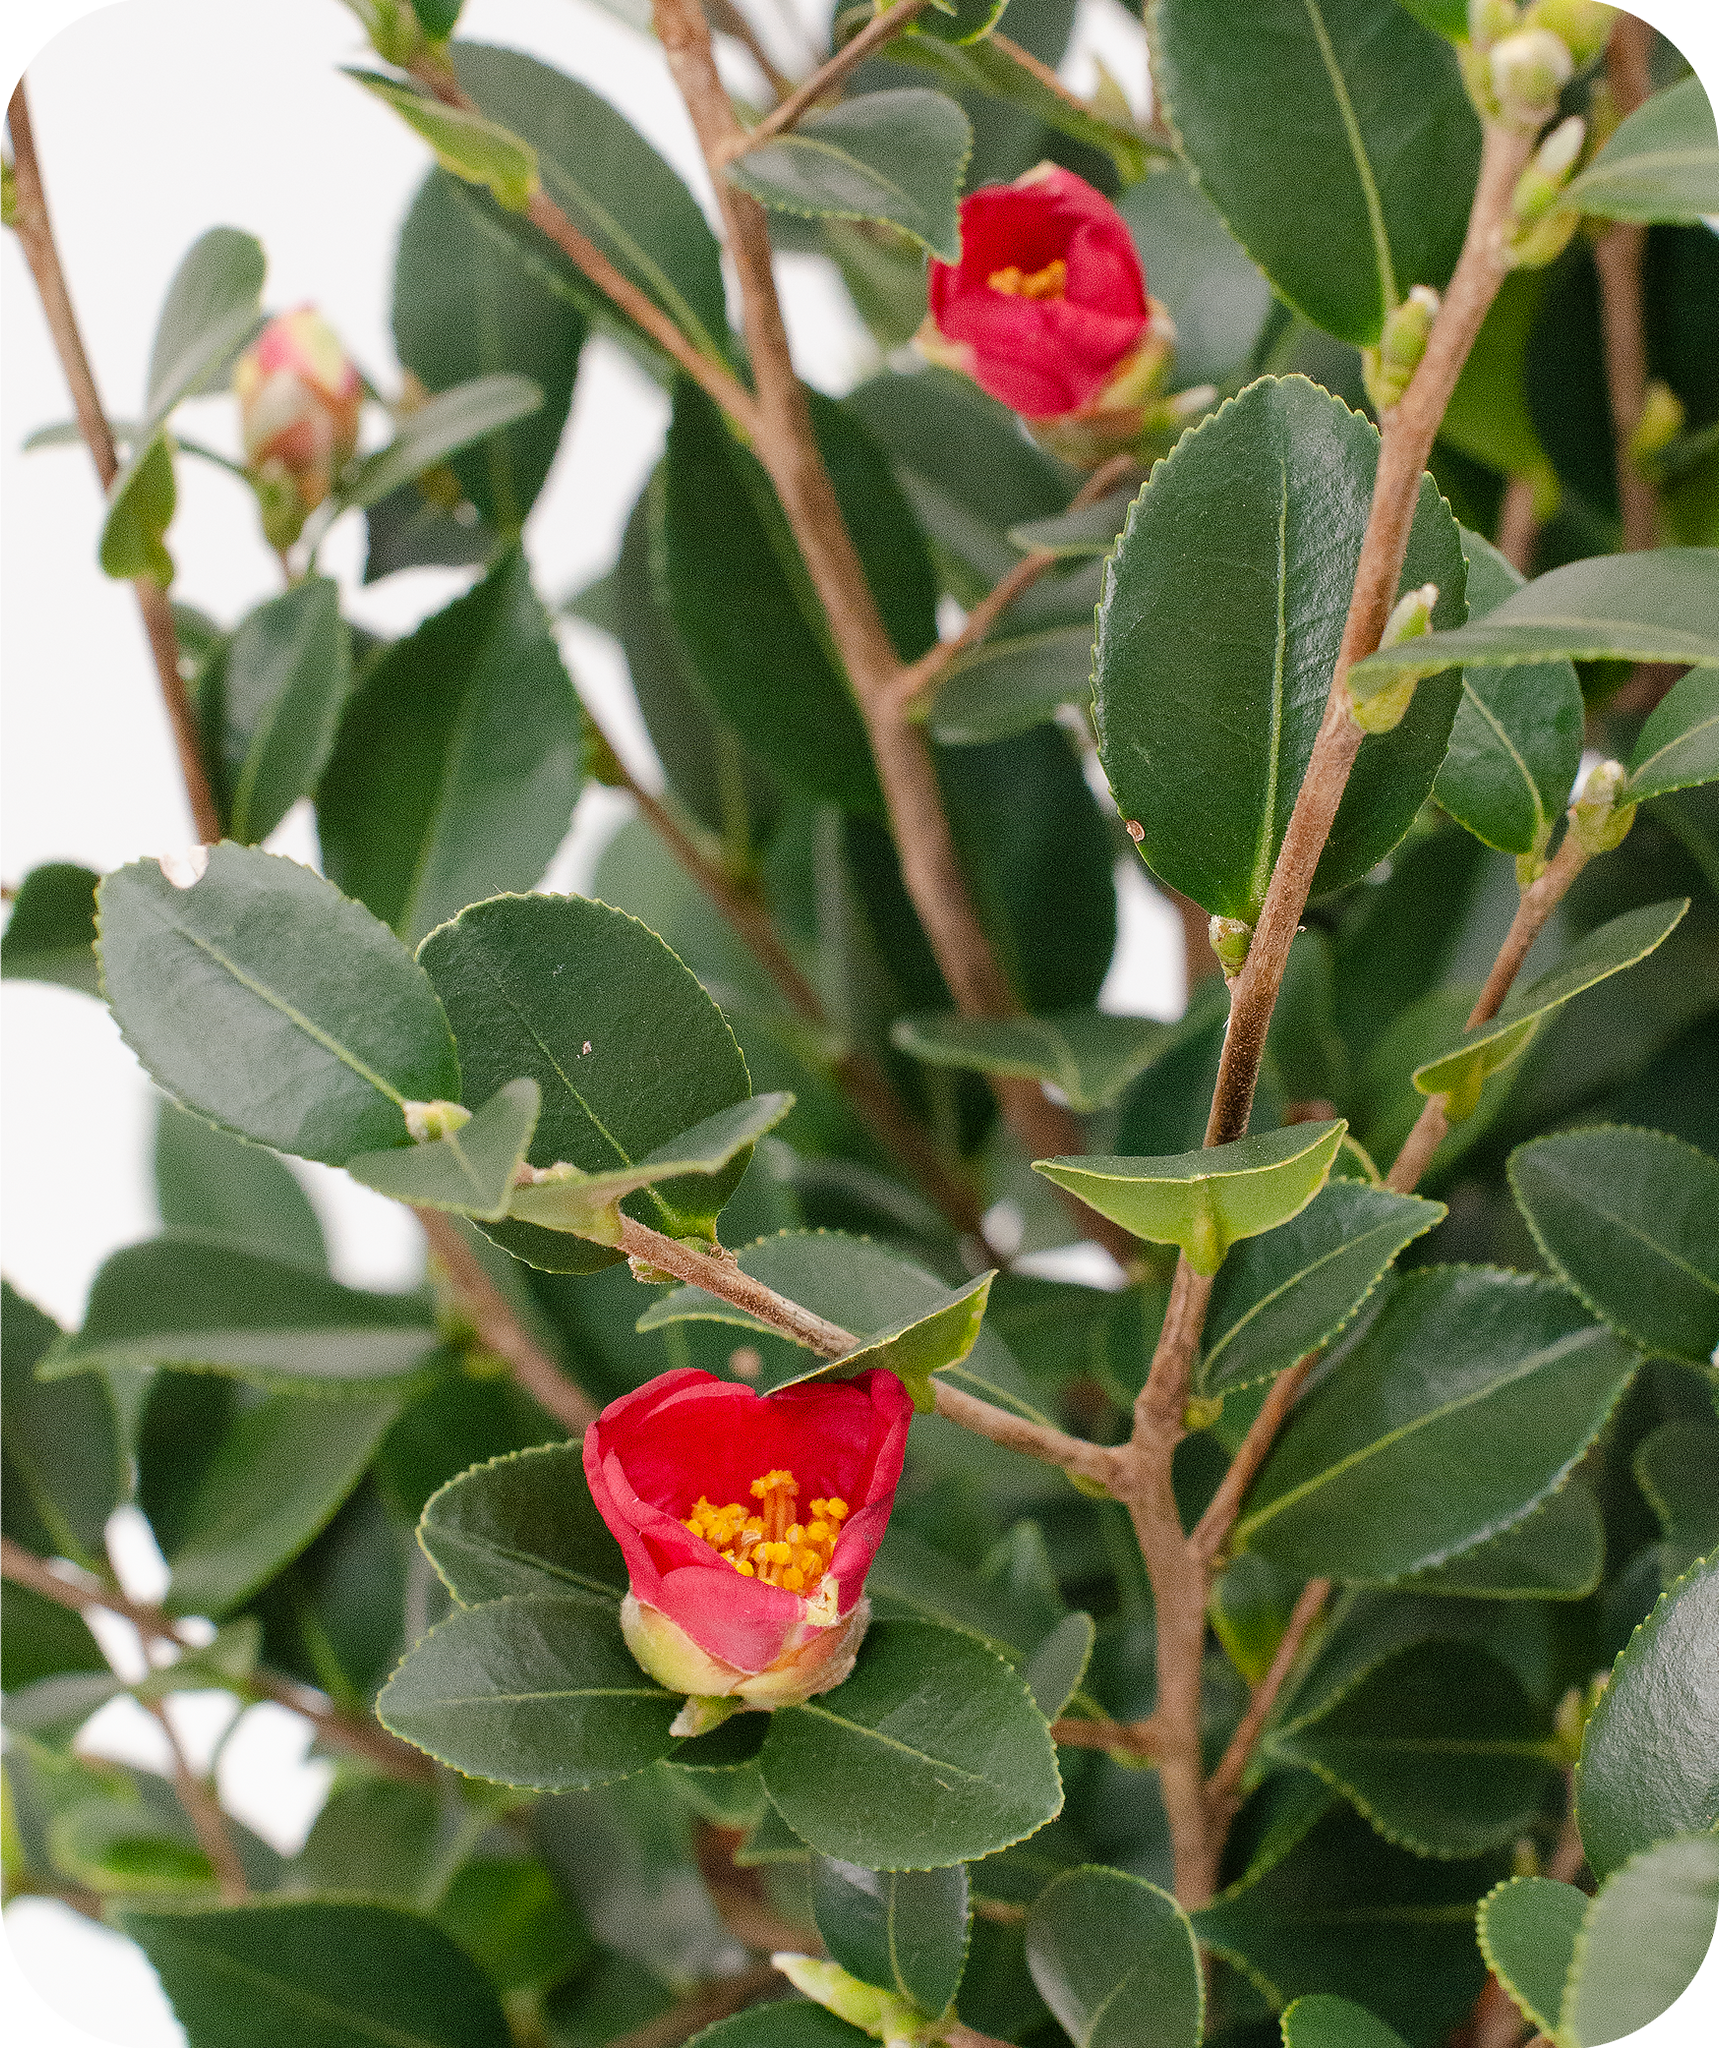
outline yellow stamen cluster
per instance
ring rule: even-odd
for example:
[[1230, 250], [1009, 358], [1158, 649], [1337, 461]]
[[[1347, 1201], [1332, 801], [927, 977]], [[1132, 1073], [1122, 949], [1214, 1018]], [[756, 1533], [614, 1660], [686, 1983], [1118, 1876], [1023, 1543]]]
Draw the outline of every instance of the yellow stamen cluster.
[[829, 1568], [842, 1523], [850, 1509], [840, 1498], [814, 1499], [810, 1504], [812, 1519], [805, 1523], [793, 1518], [793, 1503], [800, 1489], [791, 1472], [774, 1469], [751, 1483], [750, 1493], [759, 1506], [752, 1512], [742, 1502], [716, 1506], [701, 1495], [682, 1525], [709, 1545], [740, 1574], [805, 1596], [813, 1593]]
[[990, 288], [1008, 296], [1018, 296], [1033, 300], [1058, 299], [1066, 296], [1067, 266], [1064, 259], [1056, 258], [1034, 273], [1025, 273], [1012, 264], [989, 275], [987, 282]]

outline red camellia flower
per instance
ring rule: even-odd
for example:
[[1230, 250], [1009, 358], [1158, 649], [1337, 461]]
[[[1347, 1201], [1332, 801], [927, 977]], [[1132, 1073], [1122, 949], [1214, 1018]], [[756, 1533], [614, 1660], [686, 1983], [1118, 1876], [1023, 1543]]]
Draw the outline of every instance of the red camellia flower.
[[[620, 1614], [627, 1643], [642, 1666], [670, 1690], [762, 1708], [791, 1704], [838, 1684], [850, 1671], [869, 1616], [862, 1585], [881, 1541], [900, 1477], [911, 1413], [910, 1399], [896, 1375], [876, 1368], [846, 1380], [813, 1381], [762, 1396], [693, 1368], [668, 1373], [609, 1405], [585, 1434], [582, 1460], [595, 1504], [623, 1550], [631, 1584]], [[681, 1732], [703, 1725], [696, 1713]]]
[[1107, 199], [1079, 176], [1059, 167], [1043, 164], [1009, 185], [979, 188], [964, 199], [960, 209], [961, 255], [958, 265], [930, 262], [930, 321], [980, 387], [1030, 420], [1054, 419], [1083, 410], [1097, 401], [1143, 343], [1151, 320], [1143, 270], [1125, 222]]

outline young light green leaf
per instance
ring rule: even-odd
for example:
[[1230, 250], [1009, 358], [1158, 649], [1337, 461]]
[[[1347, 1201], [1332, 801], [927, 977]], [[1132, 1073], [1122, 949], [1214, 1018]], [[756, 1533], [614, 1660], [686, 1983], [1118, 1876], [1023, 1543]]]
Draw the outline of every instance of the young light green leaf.
[[1454, 51], [1392, 0], [1264, 0], [1250, 9], [1213, 8], [1201, 0], [1154, 0], [1149, 13], [1160, 90], [1181, 151], [1239, 241], [1285, 299], [1318, 325], [1359, 347], [1376, 342], [1385, 316], [1416, 283], [1443, 288], [1459, 253], [1477, 173], [1480, 136]]
[[332, 505], [334, 509], [368, 508], [455, 453], [538, 411], [545, 401], [541, 387], [529, 378], [508, 371], [476, 378], [443, 391], [404, 418], [393, 441], [365, 459], [342, 482]]
[[352, 1178], [396, 1200], [467, 1214], [488, 1221], [500, 1221], [506, 1214], [540, 1112], [541, 1094], [537, 1081], [525, 1076], [504, 1086], [465, 1124], [425, 1143], [359, 1155], [346, 1163]]
[[93, 995], [100, 993], [96, 953], [95, 894], [101, 876], [73, 863], [53, 862], [31, 869], [19, 886], [0, 947], [0, 977], [52, 982]]
[[1335, 1336], [1370, 1294], [1400, 1251], [1444, 1218], [1444, 1206], [1349, 1180], [1331, 1180], [1296, 1218], [1242, 1244], [1225, 1263], [1214, 1286], [1206, 1321], [1200, 1384], [1204, 1393], [1225, 1393], [1274, 1375]]
[[865, 1983], [894, 1992], [928, 2017], [938, 2018], [950, 2008], [960, 1982], [968, 1945], [968, 1874], [961, 1864], [930, 1870], [879, 1871], [813, 1853], [810, 1866], [811, 1903], [818, 1928], [833, 1960]]
[[480, 583], [394, 644], [369, 666], [344, 718], [316, 799], [319, 835], [328, 874], [412, 944], [472, 903], [537, 884], [566, 833], [581, 781], [579, 704], [522, 552], [508, 548]]
[[376, 1714], [392, 1732], [468, 1776], [539, 1791], [566, 1792], [606, 1783], [641, 1770], [674, 1750], [669, 1726], [683, 1702], [648, 1679], [625, 1646], [616, 1611], [606, 1600], [565, 1594], [559, 1597], [519, 1597], [456, 1610], [421, 1639], [394, 1673], [376, 1701]]
[[1026, 1960], [1038, 1990], [1077, 2048], [1195, 2048], [1202, 2036], [1204, 1987], [1198, 1947], [1190, 1921], [1171, 1895], [1143, 1879], [1118, 1870], [1088, 1865], [1062, 1874], [1042, 1891], [1027, 1914]]
[[1677, 1417], [1661, 1425], [1639, 1444], [1632, 1463], [1637, 1482], [1659, 1521], [1663, 1534], [1661, 1576], [1666, 1585], [1685, 1574], [1699, 1558], [1719, 1551], [1719, 1426], [1690, 1417]]
[[1386, 1839], [1425, 1856], [1470, 1858], [1513, 1841], [1529, 1827], [1557, 1773], [1558, 1759], [1548, 1728], [1515, 1674], [1486, 1651], [1466, 1645], [1428, 1641], [1410, 1648], [1379, 1666], [1321, 1716], [1268, 1739], [1271, 1755], [1313, 1771], [1345, 1796]]
[[105, 994], [128, 1042], [158, 1083], [187, 1105], [255, 1142], [333, 1163], [401, 1141], [405, 1102], [458, 1098], [459, 1070], [449, 1026], [425, 973], [384, 926], [319, 876], [290, 860], [224, 842], [209, 851], [207, 869], [188, 887], [179, 887], [151, 860], [110, 874], [98, 891], [99, 950]]
[[1710, 1833], [1660, 1842], [1611, 1873], [1588, 1908], [1575, 1943], [1557, 2039], [1569, 2048], [1595, 2048], [1636, 2034], [1671, 2008], [1689, 1987], [1710, 1950], [1719, 1913], [1719, 1839]]
[[1700, 79], [1692, 74], [1649, 98], [1626, 117], [1591, 162], [1567, 187], [1562, 201], [1578, 212], [1633, 222], [1694, 221], [1719, 212], [1719, 142], [1713, 110]]
[[1035, 1161], [1034, 1169], [1147, 1241], [1178, 1244], [1197, 1273], [1215, 1275], [1234, 1242], [1275, 1228], [1303, 1210], [1324, 1185], [1347, 1125], [1338, 1120], [1298, 1125], [1198, 1151], [1161, 1158], [1104, 1157]]
[[1281, 2014], [1282, 2048], [1407, 2048], [1399, 2034], [1368, 2011], [1344, 1998], [1322, 1993], [1294, 2000]]
[[1477, 1935], [1485, 1960], [1530, 2027], [1549, 2036], [1555, 2036], [1574, 1949], [1589, 1902], [1578, 1886], [1537, 1876], [1519, 1876], [1502, 1883], [1481, 1902], [1477, 1918]]
[[1586, 1728], [1576, 1775], [1576, 1816], [1589, 1865], [1604, 1878], [1635, 1854], [1670, 1835], [1713, 1828], [1719, 1820], [1719, 1674], [1711, 1651], [1719, 1625], [1719, 1558], [1699, 1563], [1666, 1591], [1615, 1662], [1608, 1684]]
[[1600, 1509], [1591, 1489], [1574, 1475], [1533, 1513], [1502, 1533], [1458, 1553], [1446, 1563], [1418, 1573], [1404, 1583], [1407, 1591], [1472, 1598], [1578, 1600], [1594, 1592], [1601, 1580], [1605, 1558], [1605, 1531]]
[[1509, 996], [1492, 1019], [1467, 1030], [1457, 1048], [1415, 1068], [1412, 1082], [1423, 1095], [1444, 1097], [1446, 1113], [1454, 1122], [1473, 1113], [1479, 1104], [1482, 1087], [1489, 1076], [1510, 1064], [1525, 1048], [1546, 1015], [1603, 980], [1637, 963], [1657, 948], [1682, 919], [1690, 906], [1688, 897], [1627, 912], [1579, 940], [1556, 967]]
[[1600, 1430], [1639, 1362], [1633, 1350], [1588, 1321], [1570, 1293], [1550, 1281], [1486, 1268], [1431, 1267], [1400, 1278], [1380, 1313], [1323, 1383], [1299, 1403], [1245, 1501], [1236, 1543], [1304, 1574], [1378, 1583], [1431, 1567], [1522, 1520], [1554, 1491]]
[[1542, 1252], [1594, 1312], [1644, 1349], [1702, 1364], [1710, 1363], [1719, 1344], [1719, 1163], [1664, 1133], [1605, 1126], [1556, 1134], [1516, 1148], [1507, 1164], [1511, 1187]]
[[148, 578], [164, 589], [170, 588], [176, 570], [163, 538], [176, 512], [177, 495], [170, 440], [163, 430], [137, 447], [115, 478], [108, 494], [108, 510], [99, 542], [99, 562], [106, 575], [121, 580]]
[[898, 1048], [932, 1065], [1051, 1081], [1065, 1094], [1072, 1108], [1083, 1113], [1108, 1106], [1163, 1047], [1172, 1027], [1150, 1018], [1114, 1016], [1095, 1010], [1073, 1010], [1045, 1016], [987, 1019], [968, 1018], [947, 1011], [898, 1018], [891, 1028], [891, 1039]]
[[1061, 1810], [1062, 1791], [1049, 1732], [1024, 1685], [1003, 1660], [976, 1639], [928, 1622], [890, 1619], [872, 1623], [854, 1672], [843, 1684], [796, 1707], [776, 1710], [759, 1759], [769, 1797], [796, 1833], [822, 1853], [878, 1870], [933, 1869], [986, 1856], [1033, 1832]]
[[792, 130], [729, 163], [727, 177], [770, 208], [803, 215], [887, 221], [947, 263], [959, 259], [958, 190], [972, 144], [972, 128], [960, 106], [940, 92], [912, 87], [866, 93], [803, 119]]
[[420, 1543], [456, 1601], [468, 1608], [518, 1595], [582, 1595], [618, 1604], [629, 1583], [624, 1558], [591, 1499], [578, 1444], [551, 1444], [494, 1459], [447, 1482], [426, 1504], [420, 1523]]
[[66, 1557], [95, 1571], [105, 1567], [104, 1529], [126, 1486], [115, 1419], [107, 1387], [98, 1378], [65, 1386], [45, 1386], [36, 1375], [36, 1366], [62, 1334], [54, 1321], [5, 1282], [0, 1283], [0, 1415], [0, 1453], [5, 1467], [0, 1506], [5, 1534], [35, 1552]]
[[[1121, 540], [1106, 566], [1094, 671], [1099, 749], [1122, 816], [1142, 826], [1141, 852], [1156, 873], [1213, 913], [1255, 921], [1315, 741], [1365, 529], [1379, 450], [1377, 431], [1335, 397], [1301, 377], [1261, 379], [1185, 435], [1136, 499]], [[1459, 676], [1423, 681], [1399, 726], [1364, 743], [1319, 867], [1314, 889], [1324, 892], [1361, 878], [1402, 838], [1434, 785], [1461, 694]], [[1437, 621], [1454, 626], [1462, 617], [1466, 570], [1456, 524], [1431, 478], [1423, 478], [1401, 584], [1438, 587]], [[1214, 577], [1205, 539], [1216, 525], [1227, 535], [1224, 573]]]
[[541, 187], [537, 156], [530, 144], [499, 124], [463, 107], [449, 106], [419, 90], [376, 74], [350, 69], [345, 74], [393, 109], [430, 146], [443, 169], [460, 179], [486, 188], [501, 207], [522, 214]]
[[1674, 685], [1645, 722], [1630, 760], [1630, 778], [1624, 795], [1632, 801], [1719, 779], [1719, 674], [1700, 668], [1692, 670]]
[[232, 362], [261, 320], [261, 295], [268, 263], [261, 245], [252, 235], [220, 225], [208, 230], [191, 246], [170, 283], [153, 339], [147, 381], [146, 414], [149, 424], [137, 437], [146, 440], [181, 400], [221, 390], [227, 383]]

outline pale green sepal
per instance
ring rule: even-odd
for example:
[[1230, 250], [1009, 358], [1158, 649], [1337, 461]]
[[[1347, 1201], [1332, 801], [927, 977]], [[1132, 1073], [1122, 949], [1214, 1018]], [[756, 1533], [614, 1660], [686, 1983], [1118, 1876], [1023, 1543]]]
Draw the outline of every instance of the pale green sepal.
[[1214, 1147], [1161, 1158], [1099, 1157], [1035, 1161], [1034, 1169], [1144, 1240], [1179, 1245], [1195, 1271], [1207, 1277], [1216, 1273], [1231, 1243], [1276, 1227], [1304, 1209], [1323, 1186], [1348, 1126], [1342, 1119], [1292, 1126]]
[[771, 1956], [772, 1963], [802, 1994], [892, 2048], [925, 2040], [930, 2021], [900, 1995], [865, 1983], [831, 1961], [782, 1951]]
[[420, 1118], [427, 1131], [441, 1127], [441, 1134], [410, 1145], [362, 1154], [347, 1162], [347, 1169], [356, 1180], [393, 1199], [495, 1222], [507, 1215], [517, 1173], [524, 1160], [541, 1110], [541, 1092], [537, 1080], [525, 1076], [507, 1083], [474, 1115], [467, 1112], [459, 1122], [445, 1112], [459, 1105], [408, 1105], [444, 1114]]
[[445, 105], [407, 86], [372, 73], [349, 68], [346, 74], [397, 112], [428, 143], [443, 168], [461, 180], [486, 187], [502, 208], [522, 214], [541, 187], [536, 153], [526, 141], [476, 113]]
[[669, 1734], [679, 1737], [693, 1737], [710, 1732], [743, 1708], [743, 1703], [736, 1698], [712, 1695], [689, 1695], [670, 1726]]
[[986, 1272], [928, 1314], [903, 1320], [839, 1359], [827, 1361], [780, 1385], [794, 1385], [813, 1378], [848, 1375], [873, 1367], [889, 1369], [901, 1379], [919, 1413], [930, 1413], [936, 1408], [932, 1375], [962, 1363], [972, 1351], [979, 1334], [995, 1272]]

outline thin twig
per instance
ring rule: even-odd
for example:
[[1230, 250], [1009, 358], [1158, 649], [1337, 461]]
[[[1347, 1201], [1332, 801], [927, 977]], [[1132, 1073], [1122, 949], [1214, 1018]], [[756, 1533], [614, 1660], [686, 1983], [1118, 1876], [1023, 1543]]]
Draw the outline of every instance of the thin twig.
[[931, 4], [931, 0], [896, 0], [894, 7], [876, 16], [807, 80], [750, 130], [740, 130], [724, 140], [716, 153], [716, 164], [730, 162], [770, 141], [793, 126], [832, 92], [851, 71], [907, 26]]
[[1118, 1454], [1115, 1448], [1094, 1444], [988, 1403], [933, 1376], [937, 1412], [971, 1432], [1107, 1489], [1115, 1476]]
[[613, 2040], [610, 2048], [677, 2048], [716, 2022], [738, 2012], [781, 1985], [781, 1978], [769, 1962], [755, 1962], [731, 1976], [715, 1979], [699, 1987], [666, 2012], [638, 2028]]
[[[1648, 230], [1639, 223], [1615, 222], [1607, 225], [1594, 242], [1594, 259], [1601, 287], [1602, 334], [1614, 439], [1614, 454], [1624, 550], [1652, 549], [1657, 538], [1658, 510], [1655, 490], [1632, 456], [1631, 441], [1642, 419], [1649, 379], [1643, 303], [1643, 272]], [[1647, 23], [1621, 10], [1615, 19], [1607, 51], [1607, 73], [1620, 117], [1635, 111], [1652, 92], [1649, 58], [1654, 32]]]
[[779, 101], [794, 90], [794, 82], [776, 64], [752, 25], [735, 0], [704, 0], [707, 14], [718, 33], [740, 43], [752, 58]]
[[732, 1254], [719, 1250], [704, 1252], [622, 1215], [620, 1247], [631, 1259], [726, 1300], [789, 1339], [829, 1359], [839, 1359], [855, 1349], [862, 1340], [850, 1332], [781, 1295], [741, 1270]]
[[[117, 454], [80, 333], [52, 231], [23, 80], [19, 80], [7, 108], [16, 183], [15, 229], [39, 293], [47, 324], [69, 387], [80, 430], [89, 450], [104, 494], [110, 490], [119, 470]], [[203, 761], [197, 722], [179, 666], [180, 652], [168, 594], [150, 578], [139, 577], [133, 584], [175, 745], [185, 791], [199, 841], [211, 845], [221, 837], [220, 815]]]
[[1131, 1722], [1063, 1718], [1052, 1724], [1052, 1738], [1061, 1746], [1096, 1750], [1136, 1762], [1153, 1762], [1157, 1755], [1155, 1721], [1149, 1716], [1142, 1720]]
[[1206, 1788], [1213, 1829], [1221, 1837], [1240, 1803], [1242, 1787], [1251, 1756], [1284, 1685], [1295, 1666], [1307, 1636], [1331, 1591], [1331, 1581], [1317, 1578], [1308, 1582], [1295, 1604], [1270, 1666], [1251, 1695], [1250, 1702]]
[[194, 1773], [163, 1699], [149, 1699], [143, 1704], [162, 1730], [169, 1749], [172, 1781], [178, 1798], [214, 1874], [224, 1904], [242, 1901], [249, 1896], [249, 1887], [221, 1807], [205, 1783]]
[[1314, 1351], [1277, 1376], [1211, 1500], [1192, 1533], [1191, 1542], [1205, 1564], [1211, 1566], [1222, 1553], [1245, 1496], [1301, 1388], [1321, 1354]]

